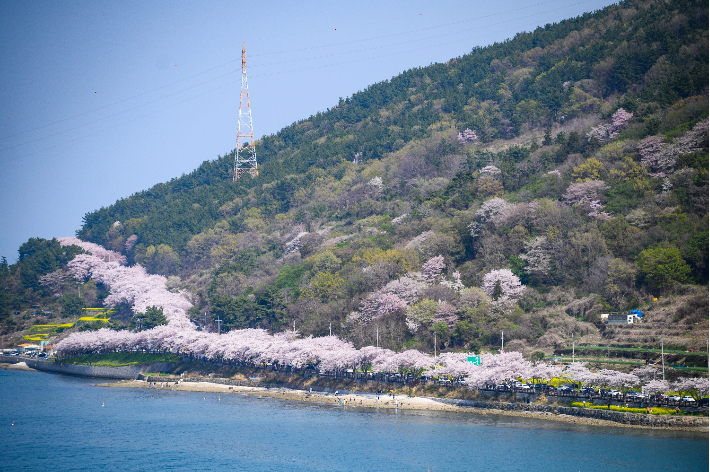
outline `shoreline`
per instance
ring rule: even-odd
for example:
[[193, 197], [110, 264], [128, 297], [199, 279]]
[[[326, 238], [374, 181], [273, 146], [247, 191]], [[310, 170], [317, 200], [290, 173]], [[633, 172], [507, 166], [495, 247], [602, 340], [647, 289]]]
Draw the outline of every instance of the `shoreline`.
[[239, 386], [231, 386], [223, 384], [202, 381], [196, 382], [166, 382], [170, 386], [161, 386], [158, 382], [154, 388], [149, 382], [142, 380], [121, 380], [123, 381], [95, 384], [99, 387], [116, 388], [140, 388], [225, 394], [241, 394], [278, 399], [326, 404], [339, 404], [361, 408], [392, 409], [404, 411], [415, 410], [465, 412], [483, 415], [487, 414], [520, 417], [585, 425], [598, 426], [701, 432], [708, 433], [708, 426], [691, 426], [671, 425], [663, 427], [647, 425], [638, 425], [621, 423], [616, 421], [568, 415], [561, 413], [480, 408], [453, 404], [429, 397], [409, 397], [402, 395], [392, 398], [386, 395], [380, 395], [358, 392], [344, 392], [336, 397], [333, 393], [315, 392], [285, 388], [274, 388]]
[[24, 362], [19, 362], [17, 363], [12, 364], [6, 363], [0, 363], [0, 369], [9, 370], [19, 370], [39, 372], [39, 371], [30, 367]]
[[[635, 428], [673, 431], [709, 432], [708, 417], [653, 416], [625, 413], [610, 416], [604, 414], [604, 410], [584, 409], [554, 405], [541, 408], [525, 409], [516, 403], [478, 402], [422, 396], [411, 397], [401, 394], [393, 399], [385, 394], [378, 397], [376, 393], [342, 390], [340, 395], [336, 397], [332, 392], [312, 391], [291, 387], [237, 385], [226, 383], [211, 382], [207, 378], [196, 381], [179, 381], [176, 385], [176, 379], [165, 380], [162, 388], [158, 382], [154, 388], [146, 380], [117, 380], [114, 376], [114, 380], [94, 385], [101, 387], [134, 388], [145, 388], [225, 394], [241, 394], [278, 399], [326, 404], [338, 404], [362, 408], [441, 411], [456, 412], [465, 412], [483, 415], [488, 414], [519, 417], [595, 426]], [[24, 362], [16, 363], [0, 363], [0, 368], [8, 370], [20, 370], [42, 372], [29, 366]], [[68, 373], [85, 377], [95, 376]], [[594, 410], [601, 414], [593, 414]]]

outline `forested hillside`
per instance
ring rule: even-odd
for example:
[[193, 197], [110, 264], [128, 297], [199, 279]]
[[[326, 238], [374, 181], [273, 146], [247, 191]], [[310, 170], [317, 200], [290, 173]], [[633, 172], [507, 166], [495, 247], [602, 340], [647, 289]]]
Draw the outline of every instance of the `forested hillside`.
[[[234, 150], [204, 163], [195, 171], [87, 214], [77, 237], [119, 252], [153, 273], [167, 275], [169, 288], [193, 293], [193, 316], [208, 321], [220, 318], [223, 329], [262, 327], [274, 332], [294, 327], [308, 335], [338, 334], [359, 346], [376, 343], [396, 350], [407, 347], [436, 348], [481, 350], [499, 347], [502, 331], [506, 344], [527, 354], [565, 346], [573, 333], [586, 344], [656, 345], [659, 336], [682, 349], [705, 349], [708, 324], [708, 2], [688, 1], [629, 1], [512, 38], [440, 64], [409, 70], [341, 100], [328, 110], [298, 122], [255, 143], [260, 176], [232, 181]], [[32, 240], [24, 245], [17, 265], [0, 267], [4, 333], [14, 332], [33, 320], [11, 316], [37, 302], [69, 313], [73, 305], [101, 306], [106, 295], [95, 283], [79, 295], [65, 269], [67, 256], [80, 252], [57, 252], [59, 243]], [[600, 313], [642, 308], [645, 329], [621, 332], [600, 323]]]

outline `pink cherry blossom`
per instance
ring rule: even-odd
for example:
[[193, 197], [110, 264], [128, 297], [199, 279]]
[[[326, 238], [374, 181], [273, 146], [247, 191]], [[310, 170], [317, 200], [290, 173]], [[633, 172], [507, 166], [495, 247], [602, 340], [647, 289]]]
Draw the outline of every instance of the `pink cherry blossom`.
[[118, 262], [120, 264], [126, 264], [126, 257], [117, 252], [108, 250], [97, 244], [83, 241], [75, 237], [64, 237], [62, 238], [57, 238], [61, 246], [76, 245], [89, 252], [95, 256], [107, 262], [112, 261]]

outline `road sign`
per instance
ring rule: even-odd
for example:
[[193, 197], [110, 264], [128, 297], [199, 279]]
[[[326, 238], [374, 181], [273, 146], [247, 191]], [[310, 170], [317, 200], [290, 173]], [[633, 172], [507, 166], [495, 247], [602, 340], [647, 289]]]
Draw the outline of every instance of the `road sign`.
[[467, 357], [467, 361], [472, 363], [475, 365], [481, 365], [481, 360], [480, 356], [469, 356], [471, 357]]

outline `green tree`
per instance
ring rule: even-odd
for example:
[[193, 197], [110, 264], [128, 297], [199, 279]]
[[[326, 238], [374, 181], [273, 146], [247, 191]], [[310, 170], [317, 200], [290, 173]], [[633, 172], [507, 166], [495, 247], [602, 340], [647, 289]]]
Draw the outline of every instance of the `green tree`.
[[130, 326], [131, 330], [136, 328], [140, 331], [151, 329], [157, 326], [169, 324], [165, 316], [164, 316], [162, 307], [151, 306], [147, 308], [146, 313], [135, 313], [131, 319]]
[[433, 321], [434, 315], [439, 308], [437, 302], [431, 299], [424, 299], [408, 309], [406, 313], [407, 318], [421, 325], [428, 325]]
[[307, 288], [302, 291], [301, 297], [305, 299], [313, 299], [318, 300], [324, 303], [338, 298], [338, 294], [341, 288], [344, 284], [344, 279], [338, 275], [326, 272], [320, 272], [312, 278]]
[[64, 295], [58, 299], [62, 306], [63, 312], [65, 316], [77, 316], [81, 315], [82, 308], [86, 306], [84, 299], [79, 297], [75, 295]]
[[498, 300], [502, 295], [503, 297], [503, 291], [499, 280], [497, 280], [495, 284], [494, 289], [492, 295], [493, 300]]
[[40, 277], [63, 267], [77, 255], [86, 252], [77, 246], [66, 246], [62, 247], [57, 239], [48, 240], [41, 238], [31, 238], [19, 247], [19, 258], [17, 263], [13, 267], [14, 272], [19, 273], [22, 284], [24, 288], [30, 288], [37, 292], [42, 290], [39, 281]]
[[224, 330], [254, 328], [261, 326], [264, 321], [269, 318], [269, 309], [267, 305], [258, 303], [256, 296], [252, 292], [234, 297], [227, 295], [216, 295], [210, 299], [210, 304], [212, 313], [215, 319], [221, 319]]
[[691, 269], [683, 259], [679, 249], [673, 246], [667, 247], [658, 247], [644, 250], [637, 256], [636, 261], [640, 273], [644, 281], [649, 288], [654, 291], [663, 293], [670, 289], [672, 282], [686, 282]]
[[180, 260], [178, 255], [168, 244], [161, 244], [157, 246], [150, 245], [143, 251], [136, 251], [135, 261], [144, 266], [149, 273], [165, 275], [174, 275], [179, 271], [180, 265]]

